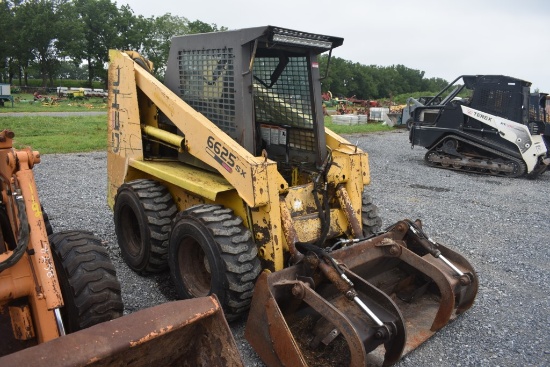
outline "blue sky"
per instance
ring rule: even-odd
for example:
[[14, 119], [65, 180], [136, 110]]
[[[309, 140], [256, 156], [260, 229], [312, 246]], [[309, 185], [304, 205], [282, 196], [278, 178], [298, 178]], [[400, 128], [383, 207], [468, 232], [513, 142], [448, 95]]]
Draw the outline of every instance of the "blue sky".
[[334, 56], [367, 65], [371, 64], [385, 66], [400, 64], [410, 68], [425, 71], [427, 77], [440, 77], [450, 81], [463, 74], [502, 74], [530, 81], [533, 89], [537, 88], [542, 92], [550, 93], [550, 0], [461, 0], [457, 1], [439, 0], [385, 0], [306, 1], [294, 0], [261, 1], [238, 0], [178, 1], [168, 0], [117, 0], [118, 6], [128, 4], [137, 15], [158, 16], [167, 13], [234, 29], [270, 25], [345, 38], [344, 44], [332, 52]]

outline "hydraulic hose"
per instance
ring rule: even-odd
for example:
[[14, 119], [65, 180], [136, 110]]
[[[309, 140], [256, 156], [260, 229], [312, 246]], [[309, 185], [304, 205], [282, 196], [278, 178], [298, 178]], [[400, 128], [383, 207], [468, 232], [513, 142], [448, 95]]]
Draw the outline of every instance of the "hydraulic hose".
[[29, 241], [30, 233], [26, 212], [25, 204], [22, 196], [20, 195], [14, 197], [18, 208], [18, 217], [20, 224], [19, 236], [16, 247], [10, 256], [5, 260], [0, 263], [0, 272], [15, 265], [21, 258], [25, 252], [28, 246]]

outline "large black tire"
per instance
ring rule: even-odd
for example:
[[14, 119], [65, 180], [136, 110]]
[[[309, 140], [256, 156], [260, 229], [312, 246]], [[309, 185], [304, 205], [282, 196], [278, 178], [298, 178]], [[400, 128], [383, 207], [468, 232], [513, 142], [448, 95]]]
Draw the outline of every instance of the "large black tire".
[[65, 306], [60, 310], [67, 334], [122, 316], [123, 306], [120, 283], [117, 279], [115, 269], [109, 258], [108, 254], [98, 238], [89, 232], [81, 231], [64, 231], [49, 236], [50, 246]]
[[[7, 210], [4, 204], [0, 204], [0, 230], [2, 233], [3, 241], [8, 245], [7, 249], [0, 246], [0, 250], [1, 249], [5, 250], [10, 248], [13, 249], [16, 247], [16, 240], [12, 230], [11, 223], [8, 215]], [[1, 244], [4, 245], [4, 243]]]
[[114, 216], [115, 231], [123, 259], [131, 269], [141, 274], [161, 272], [167, 268], [167, 262], [168, 242], [171, 223], [177, 211], [172, 197], [166, 187], [154, 180], [140, 179], [120, 185], [115, 199]]
[[362, 196], [362, 218], [363, 236], [368, 237], [381, 231], [382, 221], [378, 214], [378, 207], [374, 204], [371, 196], [365, 191], [363, 191]]
[[41, 209], [43, 217], [44, 224], [46, 231], [47, 235], [49, 236], [53, 234], [53, 228], [50, 221], [48, 214], [45, 211], [42, 205], [41, 204]]
[[178, 214], [172, 226], [169, 249], [169, 261], [170, 271], [179, 298], [186, 299], [216, 294], [224, 310], [226, 318], [230, 321], [237, 319], [249, 309], [254, 285], [257, 277], [261, 270], [260, 260], [257, 256], [257, 247], [253, 241], [251, 232], [243, 225], [242, 219], [234, 215], [232, 210], [218, 205], [201, 204], [192, 207]]

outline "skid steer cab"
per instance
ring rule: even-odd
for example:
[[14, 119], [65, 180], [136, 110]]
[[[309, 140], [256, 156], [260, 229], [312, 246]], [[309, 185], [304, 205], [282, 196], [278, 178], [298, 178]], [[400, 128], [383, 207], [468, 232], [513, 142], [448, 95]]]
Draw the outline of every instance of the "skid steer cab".
[[413, 110], [411, 121], [410, 141], [412, 145], [419, 145], [428, 149], [424, 159], [430, 166], [466, 172], [509, 177], [527, 176], [532, 179], [545, 172], [550, 164], [550, 119], [546, 109], [547, 93], [530, 93], [530, 82], [502, 75], [465, 75], [457, 78], [424, 105]]
[[269, 26], [231, 31], [173, 37], [164, 84], [151, 75], [152, 64], [135, 52], [110, 51], [109, 94], [108, 201], [113, 210], [116, 234], [123, 258], [130, 268], [142, 274], [169, 270], [179, 298], [194, 298], [216, 293], [229, 321], [248, 315], [246, 337], [267, 366], [343, 365], [392, 364], [472, 305], [477, 291], [477, 278], [471, 265], [457, 253], [427, 237], [420, 223], [404, 220], [381, 231], [381, 221], [366, 189], [370, 181], [368, 154], [324, 127], [320, 79], [328, 72], [319, 68], [318, 55], [331, 51], [344, 43], [340, 38]]

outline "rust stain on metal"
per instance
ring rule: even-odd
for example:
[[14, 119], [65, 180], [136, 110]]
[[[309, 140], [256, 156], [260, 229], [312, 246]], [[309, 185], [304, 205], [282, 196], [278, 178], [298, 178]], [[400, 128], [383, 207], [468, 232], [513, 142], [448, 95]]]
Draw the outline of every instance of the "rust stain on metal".
[[295, 245], [297, 240], [297, 236], [291, 216], [290, 212], [286, 204], [285, 200], [281, 198], [280, 201], [281, 221], [283, 233], [291, 256], [292, 262], [296, 263], [303, 258], [303, 255], [297, 250]]
[[336, 192], [338, 199], [346, 217], [350, 225], [352, 234], [356, 238], [362, 238], [362, 230], [361, 225], [355, 212], [349, 196], [344, 186], [345, 185], [338, 185]]
[[[174, 327], [171, 325], [164, 327], [157, 331], [154, 331], [148, 334], [136, 341], [130, 341], [130, 346], [133, 347], [147, 342], [151, 340], [169, 332], [173, 329], [173, 328]], [[194, 321], [189, 321], [192, 322]]]
[[266, 226], [262, 226], [256, 223], [254, 224], [253, 225], [253, 230], [256, 244], [260, 247], [269, 243], [270, 242], [271, 234], [269, 228]]

